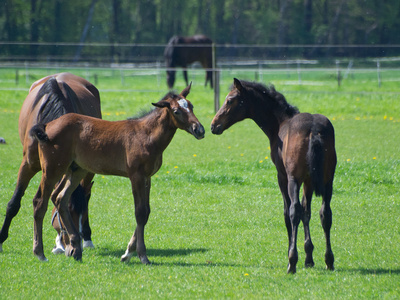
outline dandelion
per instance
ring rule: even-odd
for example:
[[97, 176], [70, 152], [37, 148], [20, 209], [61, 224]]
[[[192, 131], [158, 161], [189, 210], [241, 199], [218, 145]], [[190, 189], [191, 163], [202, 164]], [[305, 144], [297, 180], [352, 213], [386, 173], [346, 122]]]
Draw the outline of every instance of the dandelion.
[[385, 121], [387, 119], [387, 115], [385, 115], [384, 118]]
[[352, 160], [349, 158], [348, 157], [347, 162], [350, 162]]
[[360, 117], [356, 117], [355, 120], [360, 120], [361, 118]]
[[228, 146], [228, 149], [231, 149], [231, 146]]
[[240, 156], [243, 157], [244, 155], [245, 154], [241, 153]]
[[244, 276], [249, 276], [249, 274], [247, 273], [245, 273]]
[[268, 156], [266, 156], [265, 159], [266, 161], [268, 158]]
[[168, 174], [171, 172], [169, 171], [165, 172]]
[[263, 160], [260, 160], [259, 163], [263, 163]]
[[177, 166], [173, 167], [176, 169], [179, 167]]
[[195, 154], [193, 154], [193, 157], [197, 157], [197, 155]]
[[332, 120], [335, 121], [336, 119], [337, 118], [333, 117]]
[[376, 160], [376, 157], [373, 157], [374, 160]]

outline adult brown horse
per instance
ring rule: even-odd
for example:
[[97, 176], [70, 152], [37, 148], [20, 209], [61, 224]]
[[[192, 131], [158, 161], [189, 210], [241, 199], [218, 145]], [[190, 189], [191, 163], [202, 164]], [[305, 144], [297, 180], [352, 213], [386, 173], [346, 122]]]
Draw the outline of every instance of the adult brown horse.
[[[80, 239], [77, 231], [72, 225], [71, 218], [68, 212], [68, 198], [79, 183], [89, 173], [121, 176], [130, 178], [135, 205], [135, 214], [137, 226], [121, 261], [129, 261], [135, 249], [142, 263], [149, 264], [144, 239], [144, 228], [148, 220], [150, 212], [149, 197], [150, 193], [151, 177], [161, 168], [163, 152], [169, 144], [178, 128], [185, 130], [198, 139], [204, 138], [205, 130], [194, 114], [192, 105], [186, 98], [190, 90], [189, 86], [178, 95], [169, 93], [157, 103], [152, 104], [157, 107], [145, 116], [135, 119], [111, 122], [76, 114], [67, 114], [45, 125], [37, 124], [31, 130], [30, 134], [39, 140], [39, 150], [40, 160], [43, 172], [39, 190], [33, 201], [37, 214], [41, 219], [35, 217], [35, 252], [42, 255], [42, 232], [40, 226], [50, 197], [57, 208], [68, 232], [71, 244], [66, 248], [66, 254], [74, 256], [77, 261], [81, 259]], [[61, 179], [53, 193], [52, 188]]]
[[206, 36], [202, 35], [196, 35], [191, 37], [173, 36], [169, 41], [164, 52], [167, 70], [167, 83], [169, 88], [172, 89], [174, 85], [176, 72], [175, 68], [179, 67], [183, 67], [183, 74], [187, 86], [188, 84], [187, 65], [198, 61], [206, 71], [206, 76], [205, 87], [209, 81], [211, 88], [213, 88], [212, 67], [212, 40]]
[[[100, 98], [99, 93], [96, 87], [86, 80], [82, 78], [69, 73], [61, 73], [45, 77], [33, 83], [25, 100], [21, 109], [19, 120], [19, 133], [21, 142], [23, 146], [23, 156], [18, 175], [16, 187], [13, 195], [7, 206], [6, 217], [0, 233], [0, 253], [2, 250], [2, 243], [7, 239], [10, 225], [12, 220], [17, 214], [21, 205], [21, 200], [28, 185], [33, 176], [41, 170], [37, 141], [29, 135], [29, 131], [36, 123], [46, 123], [70, 112], [74, 112], [91, 116], [101, 118]], [[89, 246], [91, 243], [91, 233], [88, 221], [83, 226], [84, 239]], [[82, 186], [86, 187], [92, 184], [93, 174], [88, 174], [86, 178], [82, 181]], [[34, 210], [35, 225], [39, 221], [43, 219], [43, 211]], [[34, 252], [41, 260], [45, 259], [43, 253], [43, 249], [38, 249], [37, 245], [34, 245]], [[34, 203], [34, 208], [39, 204]], [[39, 226], [41, 231], [41, 223]]]
[[[314, 266], [312, 253], [314, 248], [310, 236], [309, 223], [311, 215], [311, 201], [313, 193], [322, 196], [322, 206], [320, 210], [321, 223], [325, 233], [326, 241], [326, 247], [325, 260], [327, 269], [334, 270], [334, 256], [331, 249], [330, 236], [330, 231], [332, 223], [332, 213], [330, 205], [332, 194], [332, 187], [337, 160], [335, 148], [334, 128], [330, 122], [325, 116], [318, 114], [301, 113], [294, 107], [287, 103], [283, 95], [278, 92], [272, 87], [267, 87], [261, 84], [242, 81], [234, 79], [233, 87], [227, 96], [225, 102], [214, 118], [211, 124], [211, 129], [214, 134], [220, 134], [234, 124], [246, 118], [252, 119], [260, 127], [270, 140], [271, 156], [278, 172], [278, 181], [284, 202], [284, 213], [289, 241], [288, 257], [289, 257], [288, 273], [295, 273], [298, 259], [297, 244], [297, 233], [300, 220], [303, 222], [305, 234], [305, 249], [306, 255], [305, 264], [308, 268]], [[299, 199], [299, 190], [303, 183], [303, 197], [300, 205]]]

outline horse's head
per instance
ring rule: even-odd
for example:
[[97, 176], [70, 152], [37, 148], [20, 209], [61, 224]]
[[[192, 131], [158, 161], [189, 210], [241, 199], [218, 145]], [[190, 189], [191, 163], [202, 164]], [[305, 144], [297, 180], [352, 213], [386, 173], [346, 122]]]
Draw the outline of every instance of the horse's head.
[[226, 97], [225, 101], [223, 105], [216, 114], [212, 121], [211, 126], [211, 130], [213, 134], [222, 134], [224, 130], [228, 129], [232, 125], [248, 117], [246, 102], [246, 90], [238, 79], [234, 78], [233, 86], [231, 90]]
[[171, 93], [167, 94], [164, 98], [157, 103], [151, 103], [155, 106], [161, 108], [167, 108], [171, 116], [173, 122], [176, 127], [188, 132], [198, 139], [204, 138], [205, 131], [202, 125], [194, 114], [193, 111], [193, 106], [190, 101], [185, 98], [189, 94], [191, 86], [191, 82], [190, 85], [187, 87], [178, 95]]

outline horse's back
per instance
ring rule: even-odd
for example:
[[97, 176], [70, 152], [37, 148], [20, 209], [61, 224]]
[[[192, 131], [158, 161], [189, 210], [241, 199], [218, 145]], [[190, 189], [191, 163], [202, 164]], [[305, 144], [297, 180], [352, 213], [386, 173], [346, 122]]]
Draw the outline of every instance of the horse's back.
[[326, 116], [319, 114], [299, 113], [292, 118], [285, 122], [281, 137], [283, 142], [282, 151], [282, 158], [286, 171], [290, 174], [303, 179], [308, 176], [310, 152], [315, 151], [314, 147], [317, 141], [324, 151], [322, 152], [324, 169], [329, 170], [334, 169], [336, 165], [336, 157], [334, 131], [333, 125]]

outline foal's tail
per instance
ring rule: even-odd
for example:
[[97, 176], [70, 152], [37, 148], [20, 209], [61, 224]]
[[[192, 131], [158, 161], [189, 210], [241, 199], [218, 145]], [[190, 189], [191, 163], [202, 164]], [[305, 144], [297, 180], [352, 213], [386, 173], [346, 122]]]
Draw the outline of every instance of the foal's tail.
[[45, 131], [46, 125], [44, 124], [37, 124], [33, 126], [30, 131], [30, 136], [31, 136], [35, 138], [40, 142], [48, 142], [49, 140], [49, 138], [46, 132]]
[[310, 137], [309, 148], [307, 154], [307, 159], [309, 166], [310, 170], [310, 174], [312, 183], [316, 196], [320, 196], [324, 194], [325, 189], [324, 178], [324, 156], [325, 158], [324, 151], [324, 144], [321, 135], [317, 134], [311, 133]]

